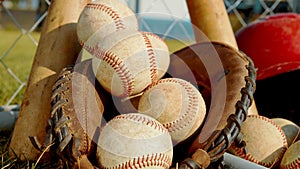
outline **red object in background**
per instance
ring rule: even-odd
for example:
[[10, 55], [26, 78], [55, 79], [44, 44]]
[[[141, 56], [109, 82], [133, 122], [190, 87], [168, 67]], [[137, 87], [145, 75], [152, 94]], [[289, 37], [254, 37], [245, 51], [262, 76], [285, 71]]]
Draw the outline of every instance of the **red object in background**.
[[256, 21], [250, 24], [246, 27], [241, 29], [236, 33], [236, 37], [239, 49], [248, 55], [253, 60], [255, 65], [258, 69], [257, 76], [257, 80], [264, 79], [275, 76], [276, 75], [295, 70], [300, 69], [300, 14], [290, 13], [283, 13], [279, 14], [275, 14]]

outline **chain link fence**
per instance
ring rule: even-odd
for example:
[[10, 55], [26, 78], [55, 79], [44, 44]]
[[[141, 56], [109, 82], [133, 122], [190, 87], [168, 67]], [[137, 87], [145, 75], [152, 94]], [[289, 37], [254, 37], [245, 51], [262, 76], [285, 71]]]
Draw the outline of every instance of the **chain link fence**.
[[[50, 0], [0, 0], [0, 76], [2, 80], [0, 80], [0, 105], [5, 105], [20, 104], [22, 99], [32, 61], [35, 53], [35, 48], [38, 44], [38, 33], [44, 20], [47, 15], [47, 7], [51, 4]], [[148, 31], [158, 34], [165, 39], [180, 39], [193, 42], [193, 33], [185, 0], [122, 0], [138, 14], [141, 30]], [[284, 12], [294, 12], [299, 13], [300, 9], [300, 4], [299, 0], [224, 0], [234, 31], [246, 26], [251, 22], [255, 20], [275, 13]], [[27, 70], [25, 77], [19, 74], [25, 71], [17, 71], [13, 62], [15, 60], [19, 60], [23, 63], [21, 67], [25, 66]], [[25, 51], [30, 52], [31, 58], [28, 64], [24, 65], [26, 62], [21, 54]], [[29, 49], [23, 46], [22, 41], [25, 37], [30, 40], [25, 43], [31, 43], [34, 47]], [[9, 37], [5, 36], [8, 30], [16, 32], [16, 35]], [[4, 43], [6, 47], [4, 48]]]

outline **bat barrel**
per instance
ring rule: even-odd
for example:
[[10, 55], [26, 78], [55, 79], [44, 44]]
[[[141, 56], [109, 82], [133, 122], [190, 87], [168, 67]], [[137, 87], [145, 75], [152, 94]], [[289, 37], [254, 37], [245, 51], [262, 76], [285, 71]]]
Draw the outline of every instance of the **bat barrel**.
[[[228, 44], [237, 49], [237, 45], [234, 34], [223, 0], [186, 0], [190, 16], [194, 29], [198, 29], [205, 34], [210, 41], [214, 41], [221, 42]], [[204, 40], [201, 37], [197, 30], [195, 30], [196, 35], [196, 42], [200, 42]]]

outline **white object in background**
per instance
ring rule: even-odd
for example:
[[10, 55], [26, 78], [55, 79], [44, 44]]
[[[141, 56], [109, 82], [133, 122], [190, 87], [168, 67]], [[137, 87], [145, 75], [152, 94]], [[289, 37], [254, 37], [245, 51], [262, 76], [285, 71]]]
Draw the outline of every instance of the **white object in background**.
[[[2, 2], [4, 7], [8, 9], [12, 9], [13, 7], [13, 3], [11, 1], [7, 0]], [[0, 9], [0, 11], [1, 11], [1, 10]]]
[[240, 169], [244, 168], [251, 169], [268, 169], [265, 167], [257, 164], [241, 158], [228, 153], [226, 153], [224, 154], [224, 158], [225, 168], [228, 169]]

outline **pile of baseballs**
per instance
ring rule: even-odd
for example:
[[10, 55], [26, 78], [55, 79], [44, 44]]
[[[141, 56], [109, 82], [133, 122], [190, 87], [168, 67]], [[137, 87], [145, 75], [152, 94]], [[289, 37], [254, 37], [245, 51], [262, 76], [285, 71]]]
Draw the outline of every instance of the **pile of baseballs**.
[[82, 12], [78, 21], [77, 31], [78, 39], [83, 48], [82, 57], [92, 57], [92, 65], [95, 76], [100, 85], [113, 96], [125, 100], [138, 97], [137, 110], [134, 112], [118, 112], [121, 114], [108, 121], [101, 129], [97, 145], [97, 162], [100, 167], [105, 168], [145, 168], [149, 167], [162, 168], [168, 168], [172, 165], [173, 151], [173, 146], [187, 139], [199, 129], [206, 115], [206, 110], [205, 103], [201, 94], [196, 87], [187, 81], [176, 78], [164, 78], [170, 63], [170, 56], [168, 47], [164, 41], [159, 36], [152, 33], [139, 31], [138, 26], [138, 20], [133, 12], [124, 4], [116, 0], [97, 0], [88, 4]]

